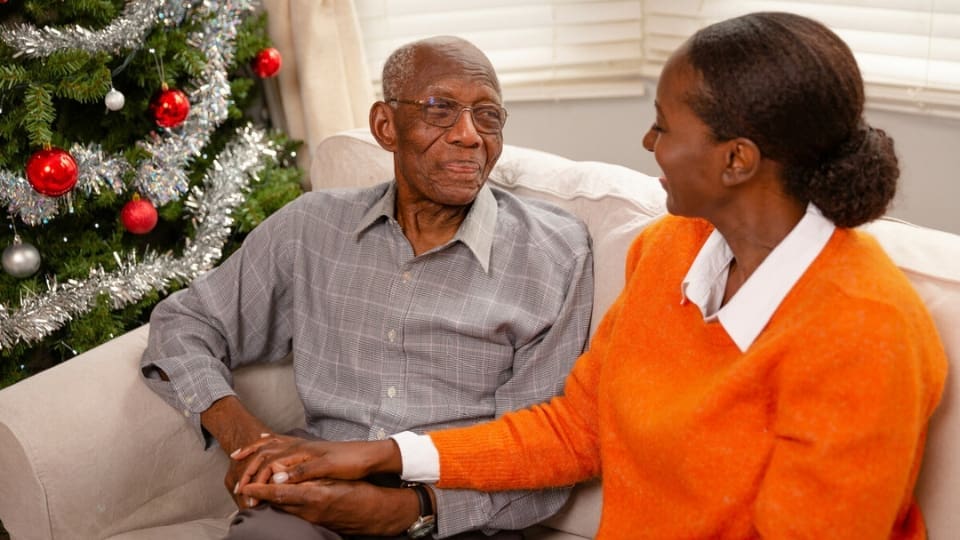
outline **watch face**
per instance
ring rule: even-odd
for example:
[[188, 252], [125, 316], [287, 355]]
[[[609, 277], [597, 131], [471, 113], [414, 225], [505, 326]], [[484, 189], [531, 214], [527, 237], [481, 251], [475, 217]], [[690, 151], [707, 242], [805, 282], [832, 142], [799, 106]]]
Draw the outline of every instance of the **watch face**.
[[435, 525], [434, 516], [421, 516], [407, 531], [408, 536], [411, 538], [423, 538], [428, 536], [433, 532]]

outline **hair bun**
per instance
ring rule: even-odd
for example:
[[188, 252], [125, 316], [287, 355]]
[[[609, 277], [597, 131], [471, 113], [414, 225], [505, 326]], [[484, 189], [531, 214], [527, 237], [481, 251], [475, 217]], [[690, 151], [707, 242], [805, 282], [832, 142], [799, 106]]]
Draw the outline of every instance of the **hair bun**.
[[883, 130], [872, 127], [862, 121], [859, 128], [838, 150], [833, 156], [822, 160], [814, 170], [808, 181], [807, 195], [826, 217], [841, 227], [855, 227], [876, 219], [885, 213], [895, 195], [900, 171], [892, 139]]

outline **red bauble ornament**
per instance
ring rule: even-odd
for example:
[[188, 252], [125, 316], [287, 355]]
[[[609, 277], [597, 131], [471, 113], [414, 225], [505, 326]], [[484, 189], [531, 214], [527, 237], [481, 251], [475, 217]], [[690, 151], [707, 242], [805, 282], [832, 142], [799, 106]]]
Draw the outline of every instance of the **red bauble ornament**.
[[140, 235], [149, 233], [156, 226], [158, 219], [158, 212], [152, 203], [145, 199], [141, 199], [136, 193], [133, 198], [125, 204], [121, 211], [121, 222], [125, 229], [134, 234]]
[[41, 150], [34, 153], [28, 160], [26, 167], [26, 175], [29, 182], [36, 191], [46, 196], [55, 197], [62, 195], [70, 191], [76, 185], [78, 178], [78, 167], [73, 157], [63, 149], [53, 147]]
[[188, 115], [190, 108], [190, 103], [185, 93], [177, 89], [169, 89], [165, 83], [161, 90], [152, 97], [150, 102], [149, 109], [155, 121], [158, 126], [168, 128], [175, 127], [181, 124]]
[[282, 63], [282, 58], [280, 53], [277, 49], [270, 47], [260, 51], [252, 61], [251, 66], [255, 74], [261, 78], [268, 78], [277, 74], [281, 67]]

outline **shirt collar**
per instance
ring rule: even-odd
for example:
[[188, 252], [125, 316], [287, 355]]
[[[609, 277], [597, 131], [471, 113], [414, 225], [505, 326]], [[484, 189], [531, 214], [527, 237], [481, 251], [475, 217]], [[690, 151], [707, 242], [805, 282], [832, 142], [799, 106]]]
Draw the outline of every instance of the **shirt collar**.
[[726, 305], [720, 307], [731, 260], [733, 255], [727, 242], [717, 230], [713, 231], [698, 253], [681, 285], [681, 302], [690, 301], [699, 307], [706, 322], [718, 320], [741, 351], [746, 351], [757, 338], [785, 297], [824, 248], [835, 230], [835, 225], [823, 216], [819, 209], [811, 203], [802, 218], [789, 234], [775, 247]]
[[[484, 271], [488, 273], [498, 212], [498, 207], [496, 199], [489, 185], [485, 183], [479, 191], [466, 217], [451, 242], [460, 241], [468, 247], [477, 259]], [[380, 199], [374, 203], [361, 219], [355, 232], [357, 237], [382, 218], [395, 220], [396, 184], [391, 182]]]

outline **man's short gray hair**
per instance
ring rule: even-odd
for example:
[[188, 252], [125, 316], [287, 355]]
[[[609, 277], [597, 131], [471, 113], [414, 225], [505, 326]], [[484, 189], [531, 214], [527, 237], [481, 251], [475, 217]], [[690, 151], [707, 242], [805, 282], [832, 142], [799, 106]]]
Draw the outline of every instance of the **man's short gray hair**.
[[417, 74], [415, 62], [418, 52], [422, 49], [429, 49], [442, 56], [449, 56], [464, 65], [469, 64], [475, 69], [480, 68], [489, 76], [491, 84], [499, 95], [501, 91], [498, 78], [489, 60], [483, 52], [473, 44], [462, 38], [454, 36], [435, 36], [403, 45], [393, 52], [385, 61], [381, 78], [384, 101], [410, 97], [399, 95]]
[[398, 94], [406, 85], [413, 73], [414, 61], [415, 54], [418, 43], [409, 43], [399, 48], [392, 53], [385, 62], [382, 73], [382, 88], [384, 100], [397, 99], [402, 97]]

